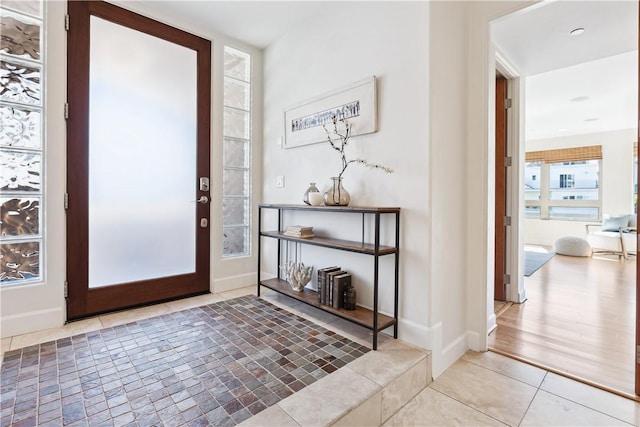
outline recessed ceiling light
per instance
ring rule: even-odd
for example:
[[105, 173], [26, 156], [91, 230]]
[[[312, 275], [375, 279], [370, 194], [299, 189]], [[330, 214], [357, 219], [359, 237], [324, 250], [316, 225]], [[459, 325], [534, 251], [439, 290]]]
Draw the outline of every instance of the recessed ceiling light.
[[599, 118], [588, 118], [583, 121], [587, 122], [594, 122], [599, 120]]
[[584, 28], [576, 28], [570, 32], [570, 35], [573, 36], [577, 36], [583, 34], [585, 30]]
[[587, 100], [590, 98], [587, 96], [580, 96], [570, 99], [571, 102], [582, 102]]
[[566, 128], [562, 128], [557, 131], [561, 132], [565, 132], [568, 130]]

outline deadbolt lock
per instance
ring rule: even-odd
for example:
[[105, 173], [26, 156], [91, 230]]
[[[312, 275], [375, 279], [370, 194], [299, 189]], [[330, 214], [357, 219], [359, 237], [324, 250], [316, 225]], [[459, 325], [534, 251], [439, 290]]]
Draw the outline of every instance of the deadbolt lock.
[[207, 177], [200, 177], [199, 180], [199, 187], [200, 191], [209, 191], [210, 187], [209, 178]]

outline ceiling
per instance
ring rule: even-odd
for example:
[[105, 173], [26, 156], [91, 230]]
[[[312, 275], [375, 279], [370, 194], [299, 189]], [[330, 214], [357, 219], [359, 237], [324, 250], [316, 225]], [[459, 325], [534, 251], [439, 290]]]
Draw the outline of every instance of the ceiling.
[[191, 27], [213, 29], [216, 33], [223, 34], [255, 47], [264, 48], [285, 34], [292, 26], [307, 19], [322, 8], [332, 7], [327, 2], [317, 1], [214, 1], [164, 0], [160, 1], [136, 0], [109, 0], [114, 3], [134, 11], [159, 19], [174, 17], [180, 17], [180, 21], [189, 22]]
[[[494, 39], [500, 50], [518, 69], [522, 76], [526, 76], [526, 100], [525, 131], [527, 140], [631, 128], [636, 126], [637, 114], [637, 48], [638, 6], [636, 1], [572, 1], [561, 0], [543, 2], [494, 22], [492, 28]], [[113, 0], [116, 4], [161, 20], [179, 17], [179, 21], [189, 23], [190, 28], [210, 29], [256, 47], [264, 48], [281, 37], [291, 28], [307, 20], [324, 8], [336, 6], [326, 1], [194, 1], [169, 0], [165, 1]], [[586, 31], [580, 36], [570, 36], [568, 32], [579, 27]], [[580, 97], [589, 99], [581, 101], [570, 101]]]
[[[543, 3], [519, 13], [503, 18], [492, 25], [493, 36], [499, 49], [518, 69], [526, 79], [526, 98], [525, 131], [527, 140], [547, 138], [632, 128], [636, 127], [638, 94], [637, 48], [638, 38], [638, 4], [634, 1], [553, 1]], [[585, 28], [584, 33], [578, 36], [568, 34], [575, 28]]]

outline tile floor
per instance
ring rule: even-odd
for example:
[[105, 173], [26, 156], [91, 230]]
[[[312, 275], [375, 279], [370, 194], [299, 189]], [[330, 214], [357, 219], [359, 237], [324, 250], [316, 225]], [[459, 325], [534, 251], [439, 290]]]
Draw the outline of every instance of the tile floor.
[[[491, 352], [483, 353], [468, 352], [459, 360], [388, 419], [384, 425], [389, 426], [430, 425], [435, 426], [502, 425], [524, 426], [535, 425], [543, 426], [640, 425], [640, 403], [609, 393]], [[2, 351], [19, 348], [101, 329], [107, 325], [116, 325], [239, 296], [255, 293], [255, 286], [224, 293], [207, 295], [109, 315], [70, 324], [63, 327], [2, 340]], [[364, 345], [370, 346], [370, 331], [280, 295], [263, 292], [264, 299]], [[304, 393], [298, 392], [285, 399], [291, 404], [301, 403], [290, 413], [286, 412], [287, 404], [275, 405], [244, 421], [243, 425], [304, 426], [303, 419], [293, 419], [294, 412], [300, 411]], [[334, 388], [339, 388], [341, 379], [349, 376], [334, 373], [317, 382], [319, 383], [335, 376]], [[381, 335], [380, 344], [382, 349], [396, 342]], [[370, 403], [362, 403], [360, 413], [373, 410]], [[371, 352], [359, 359], [365, 364], [364, 358], [375, 354]], [[353, 363], [336, 372], [346, 371]], [[351, 426], [369, 424], [352, 422]], [[352, 371], [367, 367], [353, 367]]]
[[595, 388], [491, 352], [483, 353], [468, 352], [386, 422], [384, 426], [406, 426], [410, 425], [433, 426], [467, 426], [472, 425], [505, 426], [640, 426], [640, 403]]
[[55, 425], [174, 425], [235, 425], [322, 378], [370, 351], [365, 347], [255, 296], [248, 295], [199, 307], [148, 318], [9, 351], [4, 354], [2, 365], [2, 426]]

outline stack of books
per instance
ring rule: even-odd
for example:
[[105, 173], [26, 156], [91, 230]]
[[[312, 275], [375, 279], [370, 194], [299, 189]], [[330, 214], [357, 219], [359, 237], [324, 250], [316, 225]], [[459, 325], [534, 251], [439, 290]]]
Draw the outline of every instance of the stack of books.
[[335, 308], [344, 308], [344, 290], [351, 285], [352, 275], [341, 269], [341, 267], [333, 266], [318, 270], [317, 277], [318, 300], [319, 299], [319, 304], [331, 306]]
[[313, 227], [307, 226], [301, 226], [288, 226], [283, 234], [287, 236], [303, 238], [310, 238], [314, 237]]

